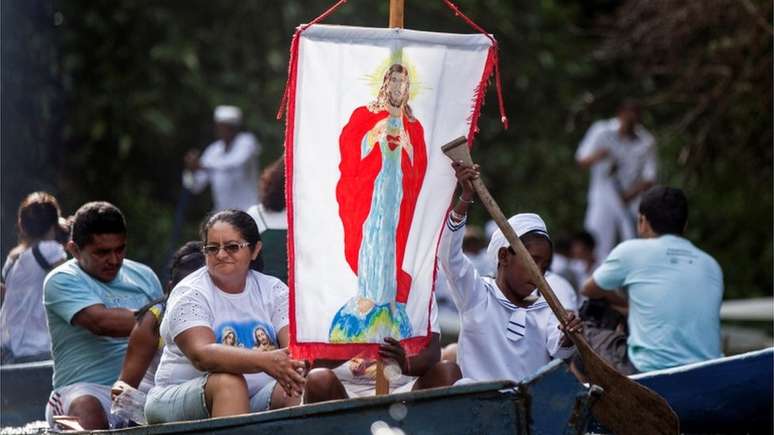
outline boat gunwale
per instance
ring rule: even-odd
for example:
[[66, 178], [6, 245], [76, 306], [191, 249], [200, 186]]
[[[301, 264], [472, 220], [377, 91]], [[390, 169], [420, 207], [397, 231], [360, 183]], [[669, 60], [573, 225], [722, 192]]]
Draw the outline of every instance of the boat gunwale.
[[[367, 408], [400, 402], [409, 402], [424, 401], [442, 397], [456, 397], [489, 392], [495, 395], [504, 390], [514, 390], [518, 384], [508, 380], [478, 382], [461, 385], [426, 389], [415, 391], [378, 396], [364, 397], [334, 400], [242, 415], [173, 422], [119, 429], [105, 430], [66, 432], [70, 434], [151, 434], [184, 433], [190, 431], [199, 431], [213, 429], [221, 429], [275, 421], [317, 416], [359, 408]], [[53, 434], [59, 432], [46, 432]]]

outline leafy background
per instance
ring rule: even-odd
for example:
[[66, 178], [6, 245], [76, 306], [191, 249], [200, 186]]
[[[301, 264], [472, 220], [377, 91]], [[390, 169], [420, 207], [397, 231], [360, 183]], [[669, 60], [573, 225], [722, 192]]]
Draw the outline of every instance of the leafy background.
[[[493, 88], [489, 91], [474, 155], [483, 166], [488, 185], [507, 213], [530, 210], [544, 214], [553, 233], [571, 233], [582, 226], [588, 175], [574, 165], [573, 155], [580, 138], [593, 120], [611, 116], [621, 98], [636, 97], [644, 103], [644, 123], [658, 138], [661, 182], [685, 188], [692, 204], [688, 236], [720, 261], [725, 274], [728, 298], [772, 295], [772, 2], [757, 0], [605, 0], [569, 1], [458, 0], [461, 9], [499, 39], [503, 88], [511, 129], [501, 130]], [[175, 209], [179, 200], [182, 156], [186, 148], [203, 147], [212, 140], [211, 111], [216, 104], [233, 103], [245, 109], [246, 125], [264, 145], [263, 165], [281, 154], [284, 124], [274, 119], [286, 79], [289, 43], [295, 25], [311, 20], [333, 3], [329, 0], [241, 1], [181, 1], [89, 2], [73, 0], [32, 0], [0, 3], [0, 33], [2, 104], [0, 111], [0, 181], [2, 189], [2, 255], [15, 245], [15, 212], [22, 197], [39, 188], [56, 194], [68, 215], [88, 200], [110, 200], [125, 212], [130, 228], [129, 257], [148, 263], [163, 275]], [[439, 1], [406, 0], [406, 28], [448, 32], [471, 31]], [[384, 27], [387, 22], [388, 1], [350, 0], [327, 23]], [[184, 239], [196, 237], [196, 225], [211, 205], [209, 193], [194, 198], [181, 229]], [[484, 223], [484, 211], [476, 210], [473, 222]]]

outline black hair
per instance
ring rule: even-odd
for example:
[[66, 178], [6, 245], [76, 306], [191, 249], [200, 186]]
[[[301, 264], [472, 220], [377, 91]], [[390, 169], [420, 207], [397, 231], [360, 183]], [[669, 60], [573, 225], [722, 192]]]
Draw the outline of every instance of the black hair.
[[50, 193], [39, 191], [27, 195], [21, 203], [17, 213], [19, 229], [23, 239], [41, 239], [54, 225], [58, 225], [58, 221], [60, 214], [60, 209], [57, 201]]
[[175, 252], [170, 263], [169, 270], [170, 280], [168, 284], [170, 291], [184, 278], [191, 273], [205, 265], [205, 258], [202, 249], [203, 245], [201, 241], [188, 241]]
[[80, 207], [75, 213], [71, 229], [71, 239], [80, 249], [91, 243], [93, 235], [100, 234], [127, 234], [126, 222], [123, 215], [117, 207], [107, 202], [101, 201], [96, 201], [87, 203]]
[[687, 222], [688, 212], [688, 204], [687, 199], [684, 193], [681, 189], [665, 186], [654, 186], [643, 194], [639, 207], [639, 213], [645, 216], [654, 232], [658, 234], [669, 234], [682, 235]]
[[[256, 244], [262, 240], [255, 220], [248, 214], [242, 210], [234, 209], [226, 209], [215, 213], [206, 218], [200, 229], [200, 234], [203, 244], [207, 244], [207, 234], [210, 228], [217, 222], [225, 222], [235, 228], [249, 245], [251, 250], [255, 249]], [[263, 268], [263, 259], [260, 253], [251, 263], [249, 268], [262, 272]]]
[[562, 234], [555, 238], [554, 243], [554, 251], [558, 254], [568, 257], [570, 254], [571, 240], [566, 234]]
[[201, 226], [200, 231], [200, 236], [203, 244], [207, 244], [207, 235], [209, 230], [218, 222], [225, 222], [235, 228], [249, 244], [252, 250], [260, 240], [261, 242], [260, 234], [255, 220], [248, 214], [242, 210], [234, 209], [226, 209], [214, 213], [207, 217]]
[[573, 235], [572, 242], [576, 242], [581, 244], [591, 251], [595, 250], [596, 242], [592, 234], [587, 231], [578, 231]]
[[204, 266], [205, 262], [201, 241], [188, 241], [174, 253], [169, 266], [169, 272], [170, 280], [165, 288], [165, 293], [162, 297], [150, 302], [138, 310], [135, 314], [135, 319], [139, 322], [150, 308], [158, 304], [162, 304], [164, 312], [166, 306], [166, 302], [170, 292], [185, 277], [196, 270]]

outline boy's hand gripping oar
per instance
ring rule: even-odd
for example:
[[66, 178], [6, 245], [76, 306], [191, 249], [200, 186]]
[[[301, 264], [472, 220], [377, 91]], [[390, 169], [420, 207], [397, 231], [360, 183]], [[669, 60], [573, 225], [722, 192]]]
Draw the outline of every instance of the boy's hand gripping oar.
[[[608, 429], [619, 435], [634, 435], [679, 434], [679, 419], [664, 399], [653, 391], [620, 374], [594, 352], [582, 334], [566, 332], [574, 343], [583, 361], [588, 381], [603, 388], [604, 392], [593, 408], [594, 417]], [[559, 321], [566, 326], [566, 312], [526, 249], [509, 224], [506, 218], [480, 178], [471, 180], [477, 195], [501, 230], [521, 261], [525, 264], [533, 280], [538, 286], [540, 292]], [[465, 137], [460, 137], [450, 142], [442, 147], [443, 152], [454, 161], [460, 161], [466, 165], [473, 165]]]

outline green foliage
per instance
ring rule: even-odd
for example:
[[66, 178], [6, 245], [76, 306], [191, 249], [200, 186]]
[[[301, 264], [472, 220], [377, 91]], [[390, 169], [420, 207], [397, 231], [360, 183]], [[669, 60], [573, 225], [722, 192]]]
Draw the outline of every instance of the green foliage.
[[[745, 0], [742, 8], [730, 0], [679, 2], [675, 0], [612, 2], [608, 0], [519, 2], [502, 0], [460, 0], [456, 2], [465, 13], [497, 37], [500, 45], [503, 90], [511, 127], [503, 132], [492, 86], [485, 105], [473, 157], [481, 162], [488, 185], [506, 213], [535, 211], [545, 216], [553, 233], [579, 230], [584, 215], [587, 175], [574, 164], [575, 147], [592, 120], [611, 116], [621, 97], [640, 96], [646, 104], [645, 123], [658, 137], [662, 181], [686, 188], [693, 207], [689, 236], [718, 258], [726, 274], [728, 297], [772, 294], [771, 62], [770, 3]], [[179, 199], [182, 156], [188, 148], [202, 148], [212, 140], [211, 113], [215, 104], [230, 103], [244, 108], [246, 128], [256, 133], [265, 148], [262, 165], [281, 154], [285, 124], [274, 119], [285, 84], [290, 37], [296, 25], [309, 21], [332, 4], [333, 0], [239, 1], [201, 1], [85, 2], [77, 0], [2, 2], [3, 121], [2, 138], [2, 254], [6, 254], [14, 242], [15, 209], [24, 194], [42, 188], [56, 194], [68, 215], [87, 200], [111, 200], [125, 212], [130, 228], [130, 257], [149, 263], [160, 272], [166, 260], [175, 207]], [[473, 31], [439, 2], [406, 1], [406, 28], [465, 33]], [[327, 23], [382, 27], [387, 24], [387, 0], [352, 0], [328, 19]], [[196, 238], [196, 225], [211, 206], [207, 191], [191, 203], [182, 229], [183, 239]], [[472, 217], [481, 224], [487, 217], [479, 207]]]

